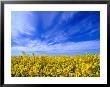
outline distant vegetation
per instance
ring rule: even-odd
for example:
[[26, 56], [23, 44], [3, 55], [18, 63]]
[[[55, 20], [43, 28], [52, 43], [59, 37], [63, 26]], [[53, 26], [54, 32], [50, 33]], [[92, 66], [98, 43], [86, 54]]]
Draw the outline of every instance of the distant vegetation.
[[42, 54], [38, 56], [34, 55], [36, 54], [34, 53], [33, 52], [31, 56], [27, 54], [27, 53], [23, 51], [22, 54], [24, 55], [20, 56], [12, 56], [11, 61], [11, 76], [14, 77], [99, 77], [100, 75], [100, 55], [98, 54], [93, 54], [87, 53], [84, 55], [68, 56], [69, 55], [59, 56], [50, 56], [43, 54]]

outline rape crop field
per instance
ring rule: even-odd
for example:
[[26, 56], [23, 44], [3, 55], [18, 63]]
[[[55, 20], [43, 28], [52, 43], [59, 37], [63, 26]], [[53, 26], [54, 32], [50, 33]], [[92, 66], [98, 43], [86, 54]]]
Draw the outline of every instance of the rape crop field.
[[98, 54], [93, 54], [87, 53], [84, 55], [69, 56], [63, 55], [65, 56], [57, 56], [41, 55], [37, 56], [33, 54], [33, 55], [29, 56], [31, 55], [14, 56], [11, 57], [11, 76], [14, 77], [99, 77], [100, 75], [100, 55]]

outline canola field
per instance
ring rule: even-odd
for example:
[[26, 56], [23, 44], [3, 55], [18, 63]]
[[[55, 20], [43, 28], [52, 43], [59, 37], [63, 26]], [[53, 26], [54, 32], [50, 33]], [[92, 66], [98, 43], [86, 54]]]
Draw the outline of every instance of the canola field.
[[37, 56], [33, 54], [32, 56], [28, 55], [16, 56], [12, 56], [11, 59], [11, 76], [14, 77], [100, 77], [100, 55], [98, 54], [93, 54], [87, 53], [84, 55], [69, 56], [63, 55], [65, 56], [55, 56], [41, 55]]

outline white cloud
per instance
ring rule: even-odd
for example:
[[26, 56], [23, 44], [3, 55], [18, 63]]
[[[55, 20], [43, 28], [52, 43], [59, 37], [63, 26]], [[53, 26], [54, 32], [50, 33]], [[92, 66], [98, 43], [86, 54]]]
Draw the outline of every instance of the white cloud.
[[[34, 40], [31, 39], [31, 36], [35, 34], [36, 34], [37, 37], [37, 30], [34, 28], [38, 28], [39, 23], [38, 23], [34, 23], [35, 20], [38, 22], [39, 21], [42, 23], [43, 21], [42, 27], [47, 27], [51, 26], [52, 23], [51, 22], [55, 20], [54, 16], [57, 15], [57, 11], [55, 15], [51, 14], [51, 17], [42, 16], [43, 14], [41, 16], [45, 18], [46, 17], [46, 19], [44, 19], [49, 21], [47, 21], [39, 20], [41, 18], [37, 18], [40, 16], [32, 17], [34, 16], [31, 12], [21, 13], [12, 14], [13, 18], [12, 19], [12, 41], [16, 43], [17, 44], [16, 46], [12, 45], [12, 51], [13, 53], [19, 51], [24, 51], [28, 52], [39, 51], [58, 52], [71, 51], [69, 50], [76, 51], [94, 49], [99, 49], [100, 47], [100, 41], [94, 41], [96, 40], [88, 41], [77, 42], [73, 42], [59, 43], [67, 40], [70, 35], [73, 35], [79, 32], [82, 33], [86, 31], [88, 31], [88, 29], [91, 29], [92, 25], [92, 24], [90, 21], [89, 23], [86, 21], [90, 20], [90, 17], [86, 18], [85, 20], [79, 21], [80, 22], [72, 26], [68, 26], [66, 33], [63, 29], [64, 28], [59, 28], [63, 25], [60, 24], [60, 22], [65, 21], [65, 22], [73, 17], [78, 12], [70, 12], [70, 14], [69, 15], [65, 13], [66, 14], [62, 14], [60, 20], [58, 22], [58, 26], [57, 24], [50, 29], [50, 27], [48, 31], [47, 29], [44, 34], [40, 34], [42, 35], [40, 36], [46, 40], [42, 41], [41, 42], [40, 38], [34, 38]], [[92, 29], [91, 33], [95, 32], [95, 30], [93, 31]], [[21, 35], [25, 35], [28, 37], [23, 36]], [[80, 30], [83, 28], [84, 28], [84, 30]], [[35, 19], [31, 19], [34, 18], [36, 18]], [[68, 28], [70, 27], [71, 29]], [[32, 21], [33, 23], [31, 23]], [[47, 23], [44, 23], [45, 22]], [[78, 26], [79, 25], [81, 26]], [[55, 44], [56, 43], [58, 44]]]
[[94, 41], [90, 41], [76, 42], [78, 43], [73, 42], [61, 43], [60, 44], [48, 45], [47, 43], [33, 40], [34, 41], [24, 42], [28, 44], [25, 46], [16, 46], [12, 47], [12, 52], [19, 50], [18, 51], [34, 52], [38, 51], [42, 51], [47, 52], [45, 51], [50, 52], [48, 51], [55, 52], [59, 52], [74, 51], [80, 51], [94, 49], [99, 49], [100, 47], [100, 41], [96, 41], [92, 40]]
[[[48, 11], [46, 14], [46, 12], [42, 14], [40, 15], [42, 15], [42, 19], [45, 19], [43, 20], [42, 20], [43, 26], [45, 26], [44, 30], [45, 29], [48, 29], [52, 24], [56, 18], [56, 16], [60, 13], [53, 11], [55, 12], [50, 12], [48, 16]], [[46, 20], [48, 21], [45, 21]]]
[[70, 12], [66, 11], [68, 12], [63, 12], [62, 16], [61, 17], [61, 21], [60, 19], [59, 24], [62, 24], [62, 22], [69, 22], [67, 21], [71, 20], [71, 18], [76, 17], [73, 15], [75, 15], [79, 12], [75, 11], [77, 12], [73, 12], [69, 11]]
[[30, 18], [32, 18], [32, 13], [30, 12], [25, 12], [27, 13], [23, 12], [17, 12], [19, 13], [15, 12], [16, 13], [12, 12], [12, 19], [11, 24], [12, 22], [11, 26], [12, 25], [11, 31], [12, 35], [12, 37], [19, 37], [20, 32], [21, 34], [32, 35], [33, 32], [35, 32], [35, 29], [31, 22], [31, 20], [34, 20]]

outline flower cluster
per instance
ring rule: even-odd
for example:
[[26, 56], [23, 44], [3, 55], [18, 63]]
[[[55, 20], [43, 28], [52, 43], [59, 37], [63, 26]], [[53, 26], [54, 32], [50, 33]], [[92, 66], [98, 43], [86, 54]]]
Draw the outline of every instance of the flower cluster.
[[90, 54], [88, 53], [84, 55], [69, 56], [63, 55], [65, 56], [53, 56], [43, 55], [37, 56], [33, 55], [31, 56], [27, 55], [23, 56], [25, 55], [19, 56], [12, 56], [11, 61], [11, 76], [14, 77], [99, 77], [100, 75], [100, 55], [96, 54]]

